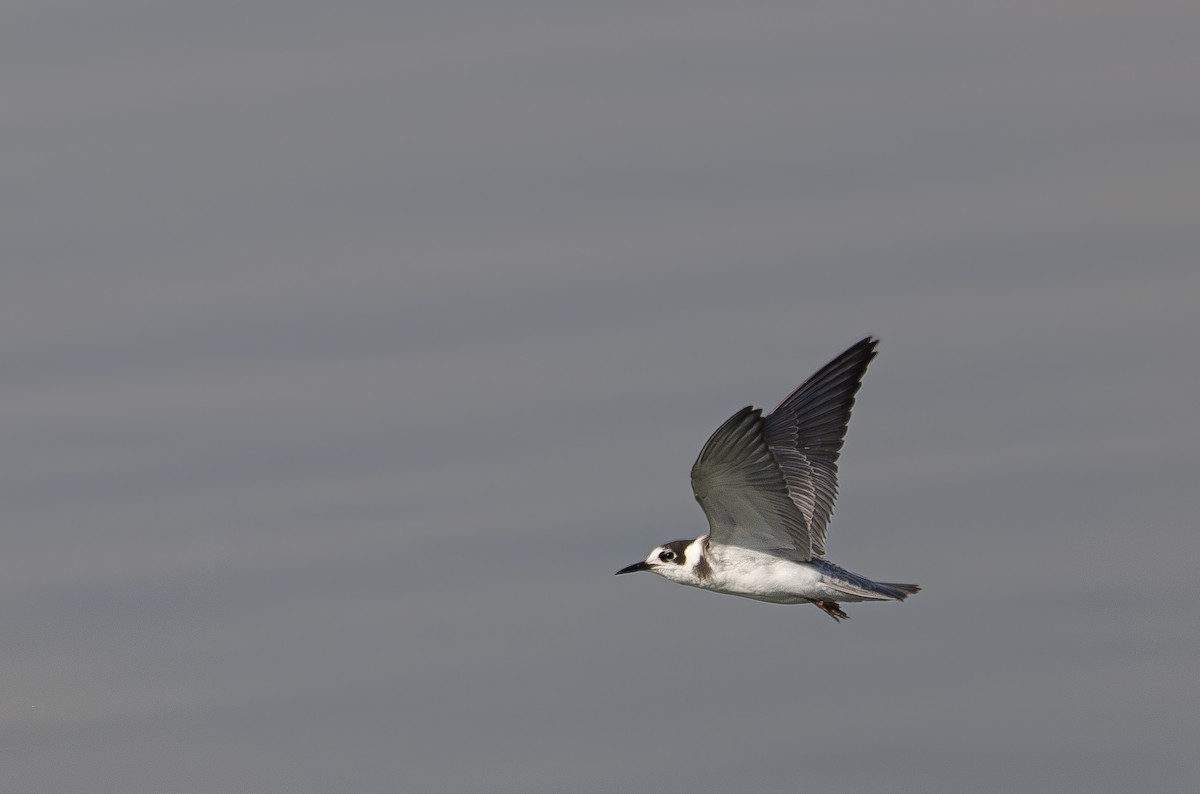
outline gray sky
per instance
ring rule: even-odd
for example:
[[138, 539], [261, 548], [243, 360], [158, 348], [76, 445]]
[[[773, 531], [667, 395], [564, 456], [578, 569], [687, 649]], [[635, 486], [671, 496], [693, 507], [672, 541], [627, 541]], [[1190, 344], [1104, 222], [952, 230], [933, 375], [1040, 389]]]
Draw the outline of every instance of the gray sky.
[[[1200, 476], [1200, 223], [1200, 17], [1193, 2], [709, 2], [217, 3], [14, 0], [0, 23], [0, 542], [0, 783], [6, 792], [569, 792], [1184, 791], [1200, 778], [1196, 491]], [[841, 626], [809, 607], [778, 607], [612, 573], [662, 542], [706, 530], [686, 475], [707, 434], [745, 403], [770, 407], [828, 359], [869, 332], [883, 338], [850, 427], [829, 557], [865, 575], [925, 585], [905, 604], [853, 605]]]

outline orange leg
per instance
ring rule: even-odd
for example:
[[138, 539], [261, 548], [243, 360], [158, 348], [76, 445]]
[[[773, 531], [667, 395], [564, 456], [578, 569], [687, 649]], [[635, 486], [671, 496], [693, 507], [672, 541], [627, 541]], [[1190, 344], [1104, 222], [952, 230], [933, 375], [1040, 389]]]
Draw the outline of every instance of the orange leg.
[[814, 605], [816, 606], [838, 622], [849, 617], [840, 607], [838, 603], [831, 601], [813, 601]]

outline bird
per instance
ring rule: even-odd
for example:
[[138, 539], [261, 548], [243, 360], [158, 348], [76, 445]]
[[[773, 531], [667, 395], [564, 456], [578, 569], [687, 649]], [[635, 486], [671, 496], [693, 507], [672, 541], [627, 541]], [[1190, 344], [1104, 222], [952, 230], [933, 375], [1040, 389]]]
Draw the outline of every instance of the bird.
[[848, 618], [841, 602], [902, 601], [921, 590], [920, 585], [877, 581], [844, 569], [826, 559], [826, 533], [837, 495], [838, 462], [853, 406], [868, 364], [876, 356], [879, 340], [869, 335], [836, 357], [796, 389], [764, 418], [762, 409], [748, 406], [733, 414], [708, 438], [691, 470], [692, 491], [708, 519], [709, 533], [693, 539], [677, 540], [655, 547], [644, 560], [621, 569], [617, 575], [648, 571], [676, 583], [760, 601], [783, 604], [812, 604], [838, 622]]

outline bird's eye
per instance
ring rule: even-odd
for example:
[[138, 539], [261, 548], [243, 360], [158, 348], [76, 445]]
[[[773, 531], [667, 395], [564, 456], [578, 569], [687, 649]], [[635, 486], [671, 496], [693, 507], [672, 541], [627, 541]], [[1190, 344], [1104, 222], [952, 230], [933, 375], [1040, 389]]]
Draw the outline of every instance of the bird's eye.
[[659, 554], [659, 559], [665, 562], [669, 562], [675, 558], [675, 552], [667, 550]]

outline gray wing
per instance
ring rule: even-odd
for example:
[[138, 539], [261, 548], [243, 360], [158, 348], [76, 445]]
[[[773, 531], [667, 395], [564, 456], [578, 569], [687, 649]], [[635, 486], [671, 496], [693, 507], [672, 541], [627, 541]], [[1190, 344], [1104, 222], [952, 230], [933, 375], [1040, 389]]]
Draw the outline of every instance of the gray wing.
[[711, 539], [717, 543], [774, 552], [809, 547], [808, 522], [790, 497], [788, 486], [766, 440], [761, 409], [746, 407], [727, 420], [706, 443], [692, 469], [693, 492], [709, 520]]
[[805, 560], [825, 554], [825, 534], [836, 496], [837, 459], [842, 447], [851, 409], [865, 369], [876, 353], [877, 340], [868, 337], [837, 357], [787, 397], [771, 415], [763, 419], [760, 409], [744, 408], [724, 423], [707, 441], [692, 469], [692, 488], [709, 521], [712, 541], [770, 552], [798, 554]]
[[786, 482], [791, 500], [807, 521], [811, 556], [825, 555], [825, 535], [837, 495], [837, 461], [842, 448], [852, 408], [866, 368], [877, 352], [878, 339], [867, 337], [834, 359], [786, 398], [765, 420], [765, 437]]

